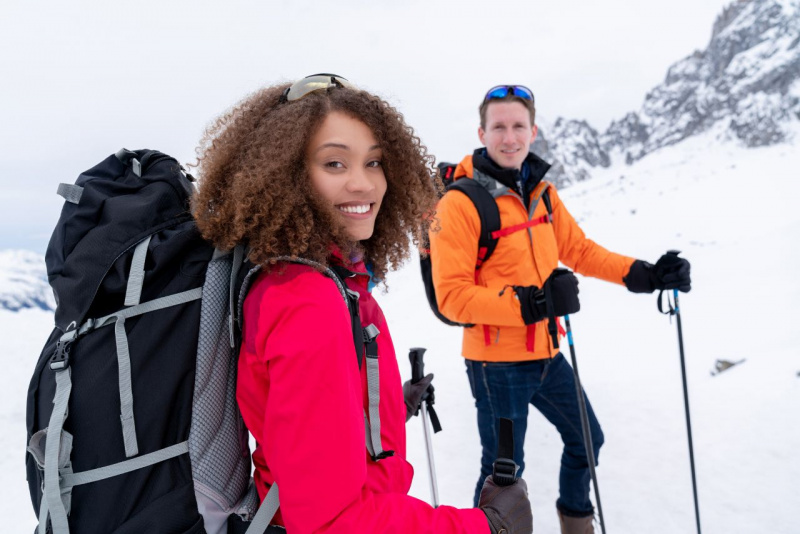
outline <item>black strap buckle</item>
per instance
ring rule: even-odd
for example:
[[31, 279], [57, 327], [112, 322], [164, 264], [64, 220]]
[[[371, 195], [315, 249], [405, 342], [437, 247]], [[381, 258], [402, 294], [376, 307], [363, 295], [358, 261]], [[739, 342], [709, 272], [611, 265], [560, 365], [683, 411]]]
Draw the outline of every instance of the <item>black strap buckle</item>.
[[54, 356], [50, 359], [50, 369], [56, 371], [66, 370], [69, 366], [69, 359], [71, 347], [73, 340], [58, 340]]
[[516, 475], [518, 468], [517, 464], [513, 460], [506, 458], [497, 458], [493, 465], [493, 481], [499, 486], [507, 486], [513, 484], [516, 479]]
[[515, 482], [518, 468], [517, 464], [513, 461], [514, 448], [513, 421], [507, 418], [500, 418], [499, 423], [498, 448], [498, 456], [493, 465], [493, 479], [496, 485], [501, 486], [508, 486]]
[[385, 450], [380, 453], [380, 454], [372, 456], [373, 461], [377, 462], [377, 461], [390, 457], [394, 456], [395, 452], [396, 451], [390, 450]]
[[373, 324], [371, 324], [363, 328], [363, 338], [365, 343], [370, 343], [374, 341], [380, 333], [379, 329]]
[[378, 359], [378, 350], [377, 337], [380, 333], [378, 328], [371, 324], [361, 330], [362, 332], [365, 349], [366, 357], [370, 359]]

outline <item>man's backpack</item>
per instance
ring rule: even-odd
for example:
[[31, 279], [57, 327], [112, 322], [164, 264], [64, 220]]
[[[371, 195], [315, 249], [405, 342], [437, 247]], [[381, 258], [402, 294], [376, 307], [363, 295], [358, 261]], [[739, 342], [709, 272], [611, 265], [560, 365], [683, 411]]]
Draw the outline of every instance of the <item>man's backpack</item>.
[[[475, 279], [477, 280], [480, 268], [488, 261], [495, 249], [502, 233], [499, 210], [496, 201], [489, 191], [475, 180], [468, 178], [455, 179], [454, 175], [457, 164], [442, 162], [438, 164], [439, 176], [445, 186], [446, 193], [452, 190], [458, 191], [466, 195], [474, 204], [479, 216], [481, 226], [478, 245], [478, 254], [475, 265]], [[474, 324], [460, 323], [452, 320], [443, 315], [439, 309], [433, 280], [430, 249], [428, 245], [420, 256], [420, 263], [423, 282], [428, 302], [435, 316], [446, 324], [453, 326], [472, 327]], [[552, 209], [547, 189], [545, 189], [542, 196], [549, 217], [552, 217]]]
[[[259, 268], [246, 263], [243, 245], [223, 253], [202, 239], [189, 210], [194, 181], [172, 157], [152, 150], [130, 151], [123, 149], [79, 176], [75, 184], [60, 184], [59, 193], [66, 201], [46, 253], [48, 277], [56, 298], [55, 326], [39, 358], [29, 387], [27, 403], [27, 476], [33, 505], [40, 521], [38, 533], [217, 533], [264, 532], [277, 507], [277, 494], [259, 510], [259, 497], [252, 482], [248, 436], [236, 403], [235, 390], [242, 303]], [[357, 314], [339, 276], [328, 268], [351, 312]]]

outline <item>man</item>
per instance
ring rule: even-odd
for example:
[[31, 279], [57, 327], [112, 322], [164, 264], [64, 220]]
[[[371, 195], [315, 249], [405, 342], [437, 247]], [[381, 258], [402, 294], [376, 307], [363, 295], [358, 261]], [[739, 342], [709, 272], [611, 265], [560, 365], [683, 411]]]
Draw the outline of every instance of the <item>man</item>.
[[[481, 471], [475, 494], [475, 501], [497, 455], [498, 419], [504, 417], [514, 420], [515, 462], [524, 470], [523, 448], [529, 403], [533, 405], [558, 429], [564, 445], [559, 482], [560, 494], [556, 504], [563, 534], [591, 534], [594, 510], [589, 497], [590, 472], [584, 443], [572, 369], [555, 345], [562, 325], [548, 319], [579, 311], [577, 280], [572, 273], [556, 270], [560, 262], [581, 274], [624, 285], [632, 292], [652, 292], [657, 289], [690, 290], [689, 262], [673, 253], [664, 255], [655, 265], [611, 252], [586, 238], [550, 183], [543, 181], [550, 165], [528, 151], [537, 134], [533, 91], [523, 86], [496, 86], [488, 92], [480, 106], [479, 139], [484, 146], [458, 164], [454, 176], [474, 179], [492, 193], [500, 213], [501, 236], [491, 257], [481, 265], [478, 246], [481, 223], [476, 207], [466, 195], [456, 191], [445, 195], [436, 209], [440, 228], [430, 233], [433, 280], [440, 311], [451, 320], [476, 325], [464, 330], [462, 351], [477, 409], [479, 433], [482, 445]], [[587, 409], [595, 459], [605, 438], [587, 398]]]

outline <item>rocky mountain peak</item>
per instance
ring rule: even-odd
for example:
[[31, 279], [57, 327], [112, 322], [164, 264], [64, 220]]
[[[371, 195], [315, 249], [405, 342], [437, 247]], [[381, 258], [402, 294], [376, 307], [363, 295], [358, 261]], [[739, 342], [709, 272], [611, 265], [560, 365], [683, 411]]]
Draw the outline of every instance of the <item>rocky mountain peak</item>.
[[663, 147], [676, 144], [689, 137], [714, 129], [720, 140], [738, 142], [747, 147], [757, 147], [788, 141], [787, 123], [800, 119], [800, 0], [738, 0], [724, 8], [713, 24], [711, 40], [705, 50], [695, 52], [672, 65], [667, 71], [664, 81], [647, 93], [640, 109], [612, 122], [606, 131], [600, 134], [584, 121], [558, 119], [547, 135], [551, 154], [562, 164], [564, 175], [561, 180], [564, 185], [589, 178], [592, 168], [607, 167], [611, 161], [621, 159], [630, 164]]

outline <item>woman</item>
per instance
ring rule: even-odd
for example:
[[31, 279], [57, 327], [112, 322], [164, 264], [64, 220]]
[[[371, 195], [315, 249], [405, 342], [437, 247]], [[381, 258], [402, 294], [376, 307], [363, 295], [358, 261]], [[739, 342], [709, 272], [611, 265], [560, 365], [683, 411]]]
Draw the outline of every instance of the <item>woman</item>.
[[[294, 532], [490, 532], [508, 525], [504, 502], [524, 502], [530, 516], [524, 484], [499, 489], [483, 509], [435, 508], [407, 495], [414, 471], [405, 458], [406, 409], [396, 358], [384, 316], [369, 291], [373, 280], [384, 280], [389, 268], [397, 268], [409, 254], [412, 241], [419, 244], [427, 229], [426, 214], [432, 213], [436, 200], [428, 153], [398, 112], [382, 100], [333, 75], [314, 75], [294, 83], [270, 87], [251, 95], [211, 125], [200, 150], [201, 187], [193, 208], [202, 234], [222, 250], [247, 242], [250, 261], [263, 267], [245, 299], [243, 336], [236, 394], [245, 423], [258, 443], [253, 455], [257, 488], [262, 501], [273, 483], [280, 486], [280, 510], [273, 522]], [[379, 413], [370, 413], [366, 359], [354, 354], [354, 336], [346, 301], [326, 270], [331, 266], [345, 274], [347, 290], [356, 296], [361, 326], [377, 339], [366, 342], [368, 356], [378, 350]], [[305, 263], [274, 261], [278, 257], [298, 259]], [[370, 430], [379, 429], [376, 439], [370, 439]], [[365, 434], [365, 412], [370, 415]], [[409, 401], [415, 410], [419, 398]]]

